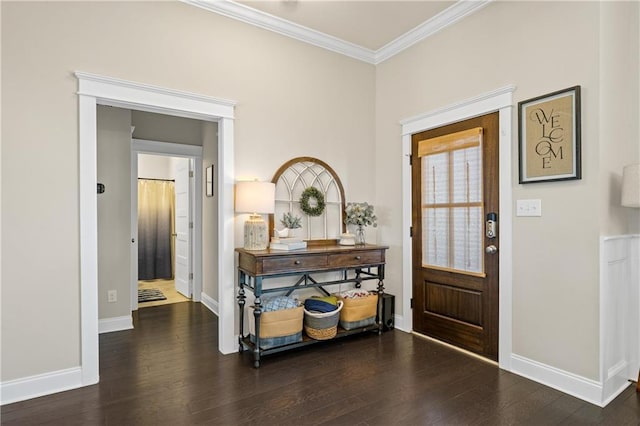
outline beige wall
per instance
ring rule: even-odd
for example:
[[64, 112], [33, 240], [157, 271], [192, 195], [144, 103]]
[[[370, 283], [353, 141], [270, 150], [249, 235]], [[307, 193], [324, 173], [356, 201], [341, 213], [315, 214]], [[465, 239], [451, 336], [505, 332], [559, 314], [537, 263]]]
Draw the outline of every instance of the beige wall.
[[638, 2], [613, 3], [605, 2], [600, 5], [600, 43], [602, 47], [600, 56], [601, 88], [600, 121], [601, 120], [599, 155], [600, 161], [600, 226], [602, 235], [616, 235], [640, 232], [640, 210], [620, 206], [621, 192], [622, 169], [625, 164], [640, 163], [640, 86], [638, 77], [640, 73], [639, 50], [640, 46], [639, 19], [640, 8]]
[[[539, 218], [513, 217], [513, 353], [593, 380], [599, 378], [599, 239], [602, 223], [608, 223], [601, 232], [624, 232], [627, 221], [619, 214], [608, 214], [609, 199], [599, 213], [600, 195], [610, 191], [601, 189], [600, 155], [605, 151], [631, 152], [627, 136], [637, 142], [637, 123], [620, 132], [626, 138], [602, 138], [601, 104], [602, 78], [600, 67], [604, 63], [600, 55], [615, 43], [624, 40], [632, 46], [618, 49], [630, 54], [637, 51], [638, 4], [614, 5], [611, 14], [625, 22], [625, 32], [600, 36], [600, 3], [544, 3], [528, 2], [496, 2], [377, 67], [376, 152], [376, 169], [386, 169], [387, 173], [377, 175], [377, 207], [391, 219], [379, 230], [383, 240], [392, 246], [387, 283], [393, 293], [401, 294], [399, 273], [402, 232], [397, 226], [401, 221], [400, 171], [401, 157], [400, 120], [513, 84], [517, 87], [514, 96], [515, 103], [535, 96], [576, 85], [582, 85], [582, 180], [518, 185], [517, 110], [514, 114], [512, 141], [513, 199], [541, 198], [543, 215]], [[615, 94], [627, 89], [627, 82], [616, 72], [631, 81], [630, 93], [623, 97], [629, 104], [618, 103], [612, 115], [628, 107], [632, 117], [637, 117], [638, 70], [636, 56], [627, 70], [622, 71], [624, 64], [604, 66], [613, 74], [605, 86]], [[608, 168], [620, 174], [621, 158], [608, 158]], [[616, 22], [602, 15], [608, 32], [613, 32]], [[631, 15], [617, 7], [637, 10]]]
[[[269, 180], [280, 165], [294, 156], [311, 155], [328, 162], [341, 176], [349, 199], [373, 200], [373, 169], [362, 166], [373, 164], [375, 67], [178, 2], [15, 2], [2, 2], [2, 228], [2, 381], [79, 366], [80, 349], [78, 155], [78, 111], [77, 82], [72, 72], [78, 70], [236, 101], [235, 128], [235, 174]], [[205, 278], [205, 290], [211, 286], [211, 278]]]
[[132, 118], [131, 125], [135, 127], [133, 137], [137, 139], [195, 145], [202, 145], [202, 132], [200, 120], [186, 118], [134, 110], [132, 113]]
[[[203, 122], [202, 126], [203, 166], [202, 164], [203, 176], [202, 229], [203, 233], [203, 271], [202, 280], [203, 284], [202, 288], [204, 293], [215, 301], [218, 301], [218, 287], [217, 272], [219, 267], [218, 248], [218, 203], [219, 199], [215, 186], [219, 181], [217, 174], [220, 170], [218, 162], [218, 146], [217, 142], [218, 138], [218, 130], [217, 123], [207, 122]], [[212, 165], [214, 166], [214, 197], [206, 197], [206, 168]]]
[[[130, 316], [131, 280], [131, 166], [131, 111], [118, 108], [99, 106], [97, 113], [97, 177], [99, 182], [105, 184], [105, 192], [97, 196], [98, 210], [98, 295], [99, 319]], [[108, 302], [107, 294], [111, 289], [117, 292], [117, 302]]]
[[[600, 5], [600, 39], [601, 45], [600, 68], [601, 73], [600, 138], [600, 230], [602, 236], [640, 233], [640, 209], [620, 206], [622, 169], [626, 165], [640, 162], [640, 2], [615, 3], [605, 2]], [[613, 287], [604, 294], [601, 301], [601, 313], [605, 330], [600, 337], [605, 350], [602, 361], [605, 373], [614, 367], [614, 363], [625, 357], [612, 355], [627, 348], [627, 355], [631, 369], [624, 378], [634, 378], [638, 367], [640, 344], [638, 308], [640, 304], [638, 289], [640, 282], [640, 253], [636, 238], [623, 245], [617, 245], [615, 240], [606, 241], [602, 244], [603, 268], [602, 272], [604, 289]], [[629, 265], [625, 274], [617, 275], [611, 271], [624, 265]], [[629, 257], [625, 260], [620, 256], [626, 249]]]

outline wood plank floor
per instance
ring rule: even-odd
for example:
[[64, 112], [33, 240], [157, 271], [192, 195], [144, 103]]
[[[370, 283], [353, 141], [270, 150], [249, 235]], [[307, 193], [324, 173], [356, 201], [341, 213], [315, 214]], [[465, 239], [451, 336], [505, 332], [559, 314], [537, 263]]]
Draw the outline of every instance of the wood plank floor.
[[199, 303], [180, 303], [139, 310], [135, 319], [135, 329], [100, 335], [100, 384], [4, 406], [0, 411], [2, 425], [241, 425], [245, 424], [278, 425], [577, 425], [593, 424], [614, 425], [638, 425], [640, 421], [640, 398], [632, 385], [603, 410], [595, 406], [526, 379], [500, 370], [495, 366], [433, 342], [398, 331], [351, 337], [265, 358], [260, 369], [253, 369], [249, 353], [222, 356], [217, 349], [217, 318]]
[[175, 281], [172, 279], [159, 279], [155, 280], [142, 280], [138, 281], [138, 289], [157, 289], [161, 291], [167, 299], [162, 300], [147, 302], [138, 303], [138, 308], [141, 309], [150, 307], [182, 302], [189, 302], [192, 300], [184, 296], [175, 289]]

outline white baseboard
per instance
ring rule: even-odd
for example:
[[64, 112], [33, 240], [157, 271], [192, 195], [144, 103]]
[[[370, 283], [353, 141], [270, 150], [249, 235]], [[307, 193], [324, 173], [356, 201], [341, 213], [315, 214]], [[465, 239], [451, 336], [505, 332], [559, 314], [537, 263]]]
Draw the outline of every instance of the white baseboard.
[[602, 400], [603, 390], [602, 384], [596, 381], [579, 376], [526, 358], [518, 355], [512, 354], [511, 358], [512, 364], [512, 372], [563, 392], [603, 408], [607, 402]]
[[621, 393], [628, 387], [633, 383], [628, 380], [620, 379], [620, 377], [615, 377], [615, 379], [613, 380], [606, 381], [603, 386], [602, 402], [599, 406], [604, 407], [611, 402]]
[[205, 293], [203, 291], [201, 294], [201, 303], [217, 316], [219, 316], [218, 301], [217, 301], [213, 299]]
[[126, 316], [116, 317], [101, 319], [99, 321], [98, 330], [99, 334], [118, 331], [133, 329], [133, 323], [131, 315]]
[[29, 399], [60, 392], [78, 388], [84, 386], [82, 382], [82, 369], [78, 367], [68, 369], [7, 381], [0, 383], [0, 393], [1, 397], [0, 404], [4, 405]]
[[407, 328], [404, 323], [404, 318], [403, 316], [398, 314], [394, 314], [394, 328], [402, 331], [407, 333], [411, 333], [412, 330], [408, 329]]

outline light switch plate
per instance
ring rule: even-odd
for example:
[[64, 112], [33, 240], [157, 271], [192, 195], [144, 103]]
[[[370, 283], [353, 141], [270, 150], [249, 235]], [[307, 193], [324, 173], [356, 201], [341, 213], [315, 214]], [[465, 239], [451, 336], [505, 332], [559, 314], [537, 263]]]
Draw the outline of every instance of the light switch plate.
[[541, 199], [524, 199], [522, 200], [517, 200], [516, 205], [516, 216], [534, 217], [538, 217], [542, 216], [541, 203]]

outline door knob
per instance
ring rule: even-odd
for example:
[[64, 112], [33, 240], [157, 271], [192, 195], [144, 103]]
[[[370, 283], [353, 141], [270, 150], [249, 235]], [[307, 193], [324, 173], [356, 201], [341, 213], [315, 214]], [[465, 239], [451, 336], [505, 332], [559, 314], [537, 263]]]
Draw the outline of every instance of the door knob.
[[490, 254], [496, 254], [498, 250], [496, 246], [494, 245], [490, 245], [485, 248], [485, 253]]

